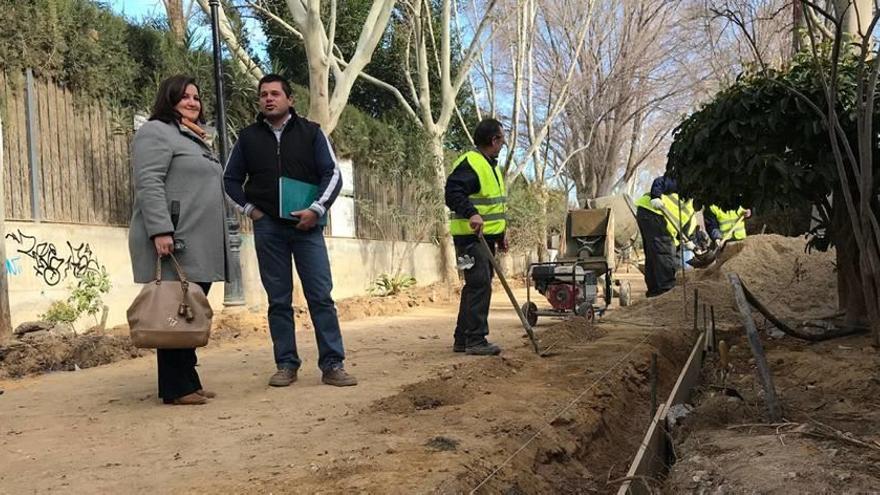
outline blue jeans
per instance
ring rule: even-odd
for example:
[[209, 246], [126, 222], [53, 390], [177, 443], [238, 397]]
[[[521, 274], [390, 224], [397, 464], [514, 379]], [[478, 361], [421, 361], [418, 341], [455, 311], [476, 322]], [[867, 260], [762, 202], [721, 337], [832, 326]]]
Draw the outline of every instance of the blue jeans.
[[315, 331], [319, 354], [318, 366], [323, 372], [341, 366], [344, 360], [344, 349], [335, 304], [331, 296], [332, 282], [329, 260], [321, 226], [308, 231], [300, 231], [290, 224], [265, 215], [253, 224], [255, 244], [261, 279], [268, 296], [268, 321], [273, 344], [275, 360], [278, 368], [297, 369], [302, 365], [296, 349], [292, 302], [293, 284], [291, 255], [301, 282]]

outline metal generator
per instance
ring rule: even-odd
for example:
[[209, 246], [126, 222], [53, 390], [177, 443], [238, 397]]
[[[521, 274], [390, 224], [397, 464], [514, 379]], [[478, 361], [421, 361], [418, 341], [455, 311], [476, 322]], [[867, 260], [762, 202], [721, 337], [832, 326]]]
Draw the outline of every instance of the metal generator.
[[[561, 316], [572, 314], [593, 319], [597, 313], [601, 314], [610, 305], [613, 293], [612, 273], [615, 261], [613, 212], [609, 208], [568, 211], [565, 227], [565, 243], [561, 258], [556, 261], [533, 263], [528, 266], [527, 300], [522, 309], [530, 325], [536, 325], [539, 316]], [[549, 301], [550, 308], [540, 309], [532, 300], [532, 287]], [[628, 305], [629, 293], [628, 286], [620, 288], [620, 305]], [[603, 304], [599, 304], [599, 283], [603, 284]]]

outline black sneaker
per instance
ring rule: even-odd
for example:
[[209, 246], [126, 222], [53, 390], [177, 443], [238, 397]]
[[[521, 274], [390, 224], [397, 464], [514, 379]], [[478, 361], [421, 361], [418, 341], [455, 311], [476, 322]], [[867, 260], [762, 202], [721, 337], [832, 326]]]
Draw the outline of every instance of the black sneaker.
[[465, 352], [468, 355], [491, 356], [497, 355], [501, 353], [501, 348], [494, 344], [488, 342], [484, 342], [479, 344], [468, 346], [466, 347]]
[[453, 352], [459, 353], [466, 352], [466, 347], [464, 343], [461, 343], [457, 342], [455, 343], [454, 343], [452, 348]]

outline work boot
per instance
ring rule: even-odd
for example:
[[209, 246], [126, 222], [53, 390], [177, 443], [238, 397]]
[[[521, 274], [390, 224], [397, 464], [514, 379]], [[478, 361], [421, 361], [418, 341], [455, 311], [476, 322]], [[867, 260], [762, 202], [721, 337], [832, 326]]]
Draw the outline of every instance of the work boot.
[[323, 372], [322, 381], [325, 384], [339, 387], [352, 386], [357, 385], [357, 379], [353, 376], [347, 373], [342, 366], [337, 366]]
[[288, 386], [297, 380], [297, 370], [286, 368], [279, 368], [270, 378], [269, 385], [275, 387], [284, 387]]
[[468, 355], [489, 356], [497, 355], [501, 353], [501, 348], [495, 344], [493, 344], [487, 341], [482, 341], [484, 342], [473, 345], [466, 346], [465, 353]]
[[461, 353], [466, 351], [466, 345], [462, 342], [454, 342], [452, 349], [454, 351], [452, 352]]

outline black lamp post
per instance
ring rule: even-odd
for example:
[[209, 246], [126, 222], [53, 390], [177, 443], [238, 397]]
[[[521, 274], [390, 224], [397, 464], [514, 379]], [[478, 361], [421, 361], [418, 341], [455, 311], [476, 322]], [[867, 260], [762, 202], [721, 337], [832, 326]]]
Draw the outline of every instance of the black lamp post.
[[[224, 306], [241, 306], [245, 304], [243, 289], [240, 259], [240, 249], [241, 245], [240, 226], [236, 215], [230, 204], [226, 200], [225, 211], [229, 249], [229, 257], [227, 261], [228, 279], [224, 285]], [[219, 0], [209, 0], [213, 43], [214, 81], [215, 85], [216, 101], [215, 119], [216, 135], [221, 163], [226, 164], [227, 160], [227, 147], [225, 107], [220, 39], [218, 17]]]

